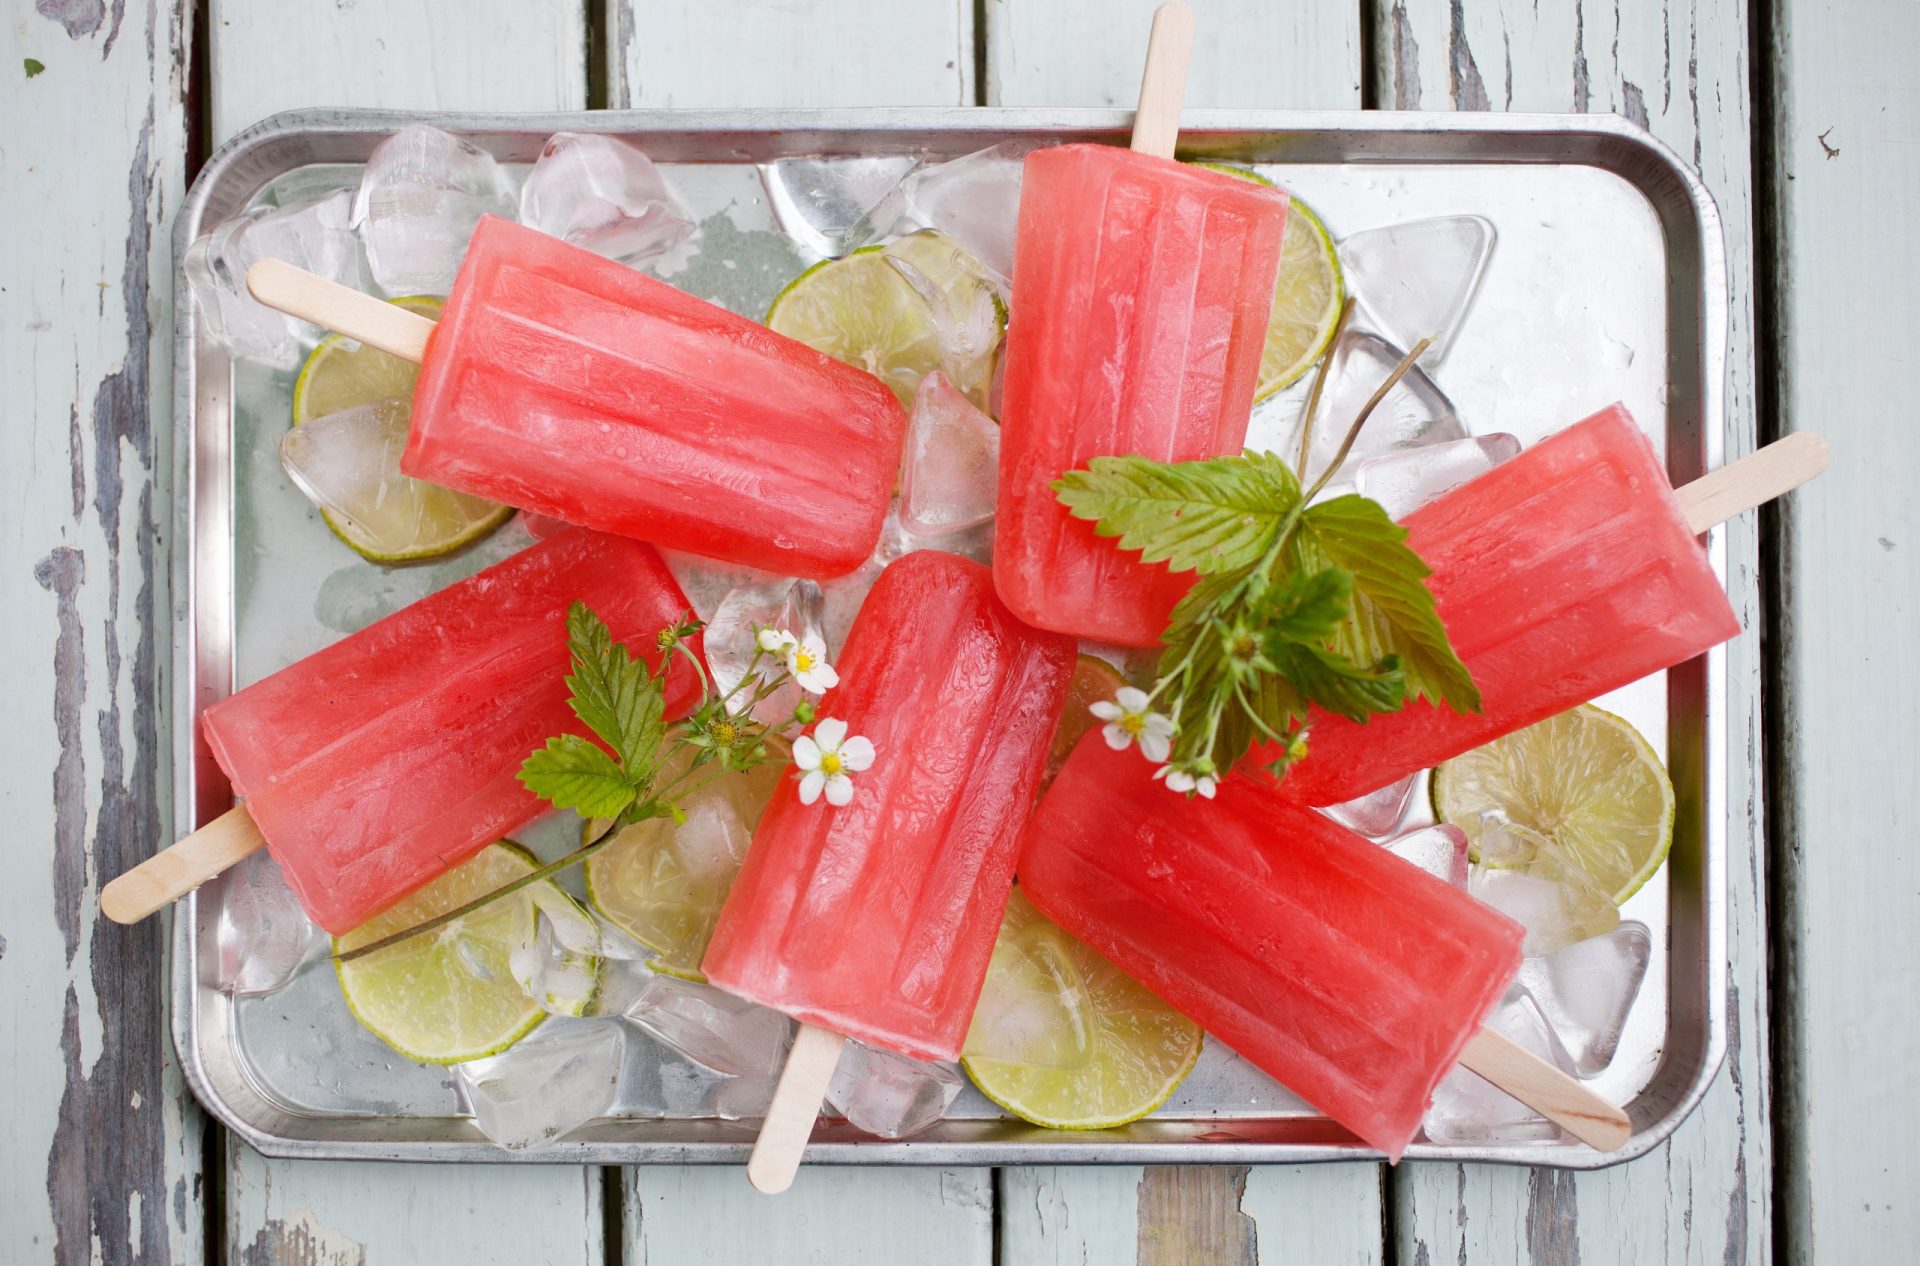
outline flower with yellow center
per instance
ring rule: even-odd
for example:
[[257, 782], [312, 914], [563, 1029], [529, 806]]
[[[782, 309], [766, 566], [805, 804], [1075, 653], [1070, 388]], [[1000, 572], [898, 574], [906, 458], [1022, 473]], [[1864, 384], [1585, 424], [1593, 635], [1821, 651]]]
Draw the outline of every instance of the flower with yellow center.
[[1090, 711], [1103, 722], [1102, 735], [1109, 747], [1115, 750], [1123, 750], [1137, 741], [1143, 754], [1151, 761], [1164, 762], [1170, 753], [1174, 727], [1169, 718], [1150, 709], [1150, 698], [1144, 691], [1129, 686], [1118, 689], [1113, 701], [1100, 701], [1090, 705]]
[[848, 723], [828, 716], [820, 720], [813, 733], [794, 740], [793, 754], [796, 765], [803, 773], [798, 792], [802, 804], [812, 805], [824, 794], [828, 804], [838, 807], [849, 803], [855, 793], [850, 775], [866, 770], [873, 764], [876, 752], [870, 740], [861, 736], [847, 737]]
[[805, 692], [816, 695], [823, 694], [838, 683], [838, 673], [827, 660], [825, 643], [818, 634], [809, 634], [803, 639], [789, 641], [784, 648], [785, 663], [789, 673]]

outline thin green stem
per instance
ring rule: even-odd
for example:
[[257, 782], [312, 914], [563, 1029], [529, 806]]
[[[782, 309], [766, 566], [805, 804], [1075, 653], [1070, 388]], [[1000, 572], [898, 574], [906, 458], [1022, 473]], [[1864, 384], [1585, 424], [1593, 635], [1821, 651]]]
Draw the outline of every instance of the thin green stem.
[[1345, 462], [1361, 430], [1375, 409], [1427, 349], [1432, 340], [1425, 337], [1407, 353], [1360, 410], [1332, 461], [1302, 498], [1302, 503], [1310, 502], [1328, 483]]
[[465, 916], [494, 901], [548, 878], [596, 853], [606, 846], [621, 828], [621, 823], [615, 822], [589, 843], [563, 857], [458, 907], [412, 927], [335, 956], [338, 962], [349, 962], [434, 930]]
[[1311, 436], [1325, 384], [1328, 378], [1334, 354], [1349, 323], [1356, 302], [1350, 295], [1344, 303], [1326, 352], [1320, 359], [1303, 415], [1299, 448], [1295, 468], [1296, 477], [1304, 484], [1306, 467], [1309, 457]]

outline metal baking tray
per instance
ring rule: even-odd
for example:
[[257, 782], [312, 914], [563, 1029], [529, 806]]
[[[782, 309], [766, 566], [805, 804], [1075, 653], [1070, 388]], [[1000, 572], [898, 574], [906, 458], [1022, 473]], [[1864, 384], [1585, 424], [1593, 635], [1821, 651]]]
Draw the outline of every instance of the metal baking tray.
[[[1193, 110], [1186, 115], [1182, 154], [1253, 164], [1317, 208], [1338, 236], [1378, 224], [1456, 212], [1488, 216], [1500, 236], [1473, 310], [1437, 376], [1472, 432], [1512, 431], [1529, 443], [1620, 398], [1661, 446], [1676, 484], [1720, 462], [1728, 295], [1719, 216], [1704, 186], [1672, 152], [1632, 124], [1610, 117]], [[173, 713], [177, 832], [183, 834], [229, 807], [231, 791], [197, 735], [200, 711], [232, 690], [527, 542], [514, 524], [464, 556], [410, 569], [375, 568], [339, 546], [280, 473], [276, 456], [291, 376], [232, 361], [205, 332], [189, 290], [177, 279]], [[448, 1070], [409, 1065], [352, 1022], [323, 963], [277, 994], [237, 1002], [204, 982], [213, 936], [212, 901], [189, 898], [178, 907], [171, 968], [175, 1043], [197, 1098], [240, 1137], [267, 1154], [310, 1157], [616, 1164], [743, 1161], [756, 1123], [721, 1120], [704, 1107], [705, 1073], [646, 1040], [633, 1040], [617, 1111], [544, 1148], [510, 1153], [490, 1145], [462, 1112]], [[814, 111], [650, 111], [501, 116], [312, 111], [279, 115], [234, 138], [200, 173], [175, 224], [176, 260], [197, 235], [269, 191], [350, 183], [373, 146], [400, 126], [423, 120], [464, 135], [506, 162], [530, 162], [553, 130], [605, 132], [631, 140], [661, 164], [703, 224], [700, 245], [668, 278], [757, 318], [778, 288], [810, 262], [776, 232], [756, 164], [800, 155], [961, 155], [1016, 136], [1123, 142], [1129, 115], [1115, 110], [882, 109]], [[1627, 1149], [1607, 1156], [1565, 1141], [1410, 1146], [1408, 1158], [1595, 1168], [1646, 1153], [1698, 1104], [1723, 1058], [1726, 990], [1727, 692], [1724, 652], [1718, 651], [1606, 698], [1664, 750], [1679, 800], [1671, 862], [1622, 912], [1653, 930], [1653, 958], [1617, 1057], [1595, 1088], [1629, 1107], [1635, 1131]], [[842, 1123], [822, 1122], [808, 1160], [852, 1164], [1293, 1163], [1378, 1156], [1222, 1045], [1211, 1042], [1193, 1074], [1162, 1111], [1108, 1132], [1047, 1132], [1010, 1119], [969, 1088], [939, 1126], [906, 1142], [877, 1141]], [[1298, 394], [1260, 406], [1253, 435], [1270, 435]], [[1707, 545], [1724, 578], [1725, 540], [1716, 530]]]

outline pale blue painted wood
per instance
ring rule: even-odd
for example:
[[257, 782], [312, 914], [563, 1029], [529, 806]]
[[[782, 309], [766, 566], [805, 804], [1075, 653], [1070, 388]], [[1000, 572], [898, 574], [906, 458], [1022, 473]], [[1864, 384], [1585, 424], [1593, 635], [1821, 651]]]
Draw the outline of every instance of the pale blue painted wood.
[[199, 1263], [204, 1249], [199, 1116], [171, 1062], [164, 1006], [165, 920], [124, 929], [98, 916], [99, 884], [150, 853], [170, 812], [163, 674], [169, 656], [164, 557], [170, 470], [171, 219], [184, 191], [186, 22], [174, 5], [32, 4], [8, 3], [0, 50], [0, 384], [0, 700], [6, 701], [0, 798], [9, 832], [0, 901], [0, 1137], [0, 1262]]
[[1903, 0], [1867, 0], [1846, 6], [1788, 0], [1774, 6], [1774, 191], [1781, 279], [1776, 387], [1782, 428], [1822, 430], [1833, 442], [1834, 464], [1822, 481], [1791, 501], [1781, 519], [1781, 597], [1788, 611], [1778, 652], [1782, 742], [1775, 754], [1784, 873], [1779, 884], [1782, 948], [1779, 1101], [1788, 1108], [1780, 1197], [1786, 1212], [1785, 1256], [1792, 1263], [1907, 1260], [1920, 1240], [1920, 1164], [1912, 1143], [1920, 1122], [1920, 1034], [1912, 1006], [1920, 988], [1920, 842], [1910, 795], [1920, 752], [1920, 564], [1920, 513], [1914, 509], [1920, 450], [1908, 403], [1916, 369], [1920, 266], [1909, 210], [1920, 197], [1920, 92], [1911, 65], [1920, 41], [1920, 8]]

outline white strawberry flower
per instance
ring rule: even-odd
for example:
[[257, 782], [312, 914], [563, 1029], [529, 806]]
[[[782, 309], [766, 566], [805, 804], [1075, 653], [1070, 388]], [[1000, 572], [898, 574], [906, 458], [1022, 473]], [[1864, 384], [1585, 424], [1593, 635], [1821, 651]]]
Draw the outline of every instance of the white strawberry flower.
[[869, 769], [877, 755], [871, 741], [861, 736], [847, 737], [848, 723], [828, 716], [820, 720], [810, 736], [802, 736], [794, 741], [793, 754], [796, 765], [804, 773], [798, 790], [802, 804], [812, 805], [824, 794], [828, 804], [837, 807], [849, 804], [855, 791], [849, 775]]
[[1189, 795], [1196, 794], [1208, 799], [1214, 799], [1219, 779], [1212, 773], [1197, 773], [1171, 765], [1164, 765], [1154, 773], [1155, 779], [1164, 780], [1166, 786], [1175, 792]]
[[771, 626], [759, 626], [756, 632], [756, 644], [761, 652], [784, 658], [789, 647], [798, 644], [798, 639], [788, 630]]
[[1150, 709], [1150, 698], [1145, 692], [1133, 686], [1119, 688], [1113, 701], [1099, 701], [1090, 705], [1090, 712], [1104, 723], [1101, 735], [1112, 750], [1124, 750], [1137, 740], [1146, 759], [1156, 762], [1165, 761], [1170, 753], [1174, 727], [1170, 718]]
[[794, 639], [788, 634], [789, 640], [782, 649], [787, 670], [804, 691], [818, 696], [838, 684], [838, 672], [827, 662], [825, 642], [818, 634], [811, 634], [802, 639]]

